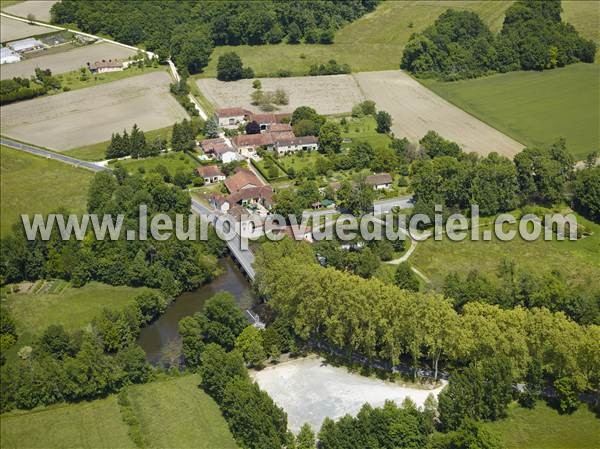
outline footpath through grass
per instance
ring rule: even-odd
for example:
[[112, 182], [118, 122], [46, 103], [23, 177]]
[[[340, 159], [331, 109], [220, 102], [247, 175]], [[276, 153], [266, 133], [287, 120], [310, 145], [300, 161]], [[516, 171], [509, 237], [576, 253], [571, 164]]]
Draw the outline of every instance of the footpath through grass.
[[63, 404], [27, 412], [14, 412], [0, 416], [0, 428], [3, 449], [65, 449], [69, 448], [88, 449], [127, 449], [136, 447], [127, 435], [128, 427], [122, 420], [116, 396], [107, 397], [109, 398], [75, 404]]
[[0, 234], [3, 238], [10, 233], [13, 225], [20, 221], [20, 214], [25, 213], [31, 214], [40, 213], [45, 214], [63, 207], [73, 213], [82, 213], [86, 211], [87, 189], [93, 176], [91, 172], [54, 161], [2, 146], [0, 150], [0, 162], [1, 220]]
[[600, 64], [585, 64], [581, 63], [542, 72], [516, 72], [494, 75], [489, 77], [455, 82], [423, 81], [424, 85], [442, 97], [464, 110], [527, 146], [545, 145], [553, 142], [559, 137], [565, 137], [570, 151], [578, 159], [584, 159], [587, 154], [600, 149]]
[[237, 446], [216, 403], [198, 387], [199, 379], [198, 375], [188, 375], [182, 377], [130, 387], [127, 392], [134, 411], [140, 423], [144, 439], [148, 448], [160, 448], [235, 449]]
[[591, 449], [600, 447], [600, 420], [583, 405], [572, 415], [561, 415], [555, 410], [540, 401], [534, 409], [521, 408], [517, 403], [510, 404], [508, 417], [502, 420], [485, 424], [487, 428], [500, 436], [506, 449]]

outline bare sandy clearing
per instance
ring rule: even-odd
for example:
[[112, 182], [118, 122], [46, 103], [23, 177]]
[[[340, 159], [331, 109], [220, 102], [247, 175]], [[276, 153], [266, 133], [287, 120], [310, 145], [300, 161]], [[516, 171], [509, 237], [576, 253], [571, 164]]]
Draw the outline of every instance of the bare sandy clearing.
[[307, 421], [317, 432], [326, 416], [336, 420], [346, 414], [356, 415], [366, 401], [374, 407], [382, 406], [386, 400], [391, 400], [400, 405], [406, 397], [410, 397], [418, 406], [422, 406], [429, 394], [437, 396], [443, 387], [432, 390], [403, 387], [399, 385], [350, 373], [344, 368], [339, 368], [323, 364], [323, 359], [314, 356], [287, 362], [252, 373], [254, 379], [288, 415], [288, 426], [293, 432], [297, 432], [303, 424]]
[[169, 93], [170, 76], [165, 72], [155, 72], [144, 75], [136, 76], [97, 86], [11, 104], [1, 108], [2, 119], [0, 131], [7, 136], [60, 151], [108, 140], [114, 132], [131, 128], [136, 122], [142, 130], [150, 130], [168, 126], [177, 121], [187, 117], [185, 111]]
[[451, 104], [423, 86], [402, 71], [382, 71], [380, 72], [362, 72], [354, 75], [366, 97], [375, 101], [378, 108], [389, 112], [393, 119], [392, 129], [396, 136], [416, 141], [423, 137], [430, 130], [434, 130], [444, 137], [460, 144], [465, 151], [478, 153], [484, 155], [494, 151], [511, 158], [523, 149], [523, 145]]
[[52, 0], [29, 0], [8, 7], [3, 9], [4, 12], [17, 16], [26, 17], [30, 14], [34, 14], [35, 20], [50, 22], [51, 16], [50, 11], [51, 7], [58, 1]]
[[33, 58], [15, 63], [2, 65], [1, 75], [1, 79], [7, 79], [17, 76], [28, 77], [33, 75], [36, 67], [44, 69], [49, 68], [55, 74], [69, 72], [86, 66], [87, 62], [93, 63], [105, 59], [126, 59], [136, 53], [133, 50], [117, 45], [105, 42], [101, 42], [67, 51]]
[[[2, 16], [0, 19], [0, 41], [3, 42], [15, 40], [31, 36], [48, 33], [56, 30], [48, 27], [33, 25], [28, 24], [28, 23]], [[4, 68], [5, 64], [1, 66]]]
[[[322, 114], [334, 114], [346, 112], [350, 112], [353, 106], [364, 99], [354, 79], [349, 75], [333, 75], [329, 76], [314, 76], [282, 78], [260, 78], [263, 91], [273, 91], [279, 88], [284, 89], [289, 95], [289, 105], [278, 106], [281, 112], [291, 112], [296, 108], [303, 105], [310, 106]], [[218, 108], [239, 106], [257, 112], [261, 110], [255, 106], [251, 105], [250, 96], [253, 90], [252, 85], [253, 80], [249, 79], [230, 82], [224, 82], [214, 79], [200, 79], [195, 82], [206, 97]]]

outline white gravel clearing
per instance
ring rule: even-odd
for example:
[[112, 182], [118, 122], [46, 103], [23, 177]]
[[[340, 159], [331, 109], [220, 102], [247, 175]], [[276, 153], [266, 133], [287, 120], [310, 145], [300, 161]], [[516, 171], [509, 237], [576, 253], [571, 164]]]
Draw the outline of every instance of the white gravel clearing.
[[410, 397], [418, 406], [422, 406], [430, 393], [437, 397], [443, 386], [431, 390], [411, 388], [373, 378], [369, 378], [350, 373], [344, 368], [340, 368], [325, 364], [324, 360], [315, 356], [285, 362], [251, 374], [254, 379], [288, 415], [288, 426], [295, 434], [304, 423], [309, 423], [315, 432], [319, 430], [323, 421], [326, 417], [337, 419], [347, 414], [356, 415], [365, 402], [375, 407], [382, 406], [386, 400], [391, 400], [400, 405], [406, 397]]

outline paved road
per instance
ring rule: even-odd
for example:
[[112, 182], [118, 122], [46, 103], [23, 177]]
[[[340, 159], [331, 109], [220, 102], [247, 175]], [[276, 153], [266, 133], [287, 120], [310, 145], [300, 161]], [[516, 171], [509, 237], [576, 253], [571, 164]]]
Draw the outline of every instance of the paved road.
[[104, 171], [109, 169], [95, 163], [81, 160], [58, 153], [43, 149], [27, 144], [18, 142], [4, 137], [0, 137], [0, 144], [15, 149], [27, 152], [39, 156], [55, 160], [78, 167], [87, 169], [95, 172]]
[[[238, 235], [237, 235], [232, 239], [226, 242], [232, 254], [236, 259], [251, 280], [254, 280], [255, 276], [255, 272], [253, 266], [255, 260], [255, 256], [250, 249], [242, 249], [240, 239]], [[217, 221], [218, 212], [210, 209], [199, 202], [192, 198], [192, 211], [197, 214], [201, 215], [215, 214], [215, 219], [213, 222], [218, 231], [223, 231], [221, 222]]]
[[374, 214], [379, 215], [391, 212], [392, 208], [407, 209], [413, 207], [413, 201], [411, 196], [405, 196], [403, 197], [398, 197], [374, 202]]

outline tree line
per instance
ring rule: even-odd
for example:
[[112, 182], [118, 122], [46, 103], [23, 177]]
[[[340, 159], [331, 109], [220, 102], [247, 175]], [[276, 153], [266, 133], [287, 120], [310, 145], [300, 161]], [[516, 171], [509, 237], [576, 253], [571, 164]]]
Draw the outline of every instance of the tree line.
[[[60, 325], [50, 325], [39, 335], [35, 336], [32, 344], [21, 348], [14, 360], [1, 367], [0, 400], [0, 411], [5, 412], [14, 408], [28, 409], [60, 402], [75, 402], [99, 398], [118, 391], [126, 385], [147, 382], [153, 378], [153, 373], [145, 358], [145, 352], [135, 343], [140, 329], [161, 315], [172, 299], [157, 292], [149, 292], [138, 295], [129, 306], [120, 311], [105, 310], [91, 322], [90, 329], [68, 332]], [[5, 317], [8, 312], [3, 310], [3, 323], [13, 321]]]
[[541, 70], [564, 66], [577, 62], [594, 62], [596, 47], [595, 42], [580, 37], [573, 26], [561, 20], [561, 0], [518, 0], [506, 10], [502, 29], [498, 35], [494, 35], [475, 12], [448, 10], [439, 16], [435, 23], [420, 33], [413, 34], [403, 52], [401, 67], [418, 76], [427, 77], [437, 77], [447, 81], [477, 77], [496, 72], [506, 72], [518, 70]]
[[332, 43], [335, 30], [371, 11], [377, 6], [379, 0], [313, 1], [294, 3], [271, 1], [258, 2], [248, 1], [226, 1], [197, 4], [192, 2], [177, 2], [158, 0], [150, 2], [121, 0], [109, 2], [98, 2], [91, 0], [66, 0], [54, 5], [51, 10], [52, 22], [62, 24], [75, 24], [84, 31], [95, 34], [106, 34], [121, 42], [133, 45], [144, 44], [147, 49], [156, 53], [162, 61], [170, 56], [179, 68], [190, 73], [197, 73], [207, 65], [213, 46], [230, 45], [252, 45], [275, 44], [285, 41], [291, 44], [300, 43]]
[[62, 88], [62, 82], [55, 76], [53, 76], [50, 69], [45, 69], [35, 68], [35, 75], [30, 78], [15, 77], [11, 79], [0, 80], [0, 104], [2, 105], [24, 100], [44, 95], [50, 91], [56, 91]]
[[257, 255], [257, 287], [260, 294], [269, 299], [269, 305], [277, 316], [291, 321], [294, 334], [309, 345], [325, 347], [351, 361], [356, 357], [373, 366], [381, 363], [390, 371], [401, 362], [410, 365], [416, 378], [420, 366], [430, 367], [433, 378], [437, 378], [441, 366], [455, 370], [479, 363], [488, 363], [501, 358], [510, 371], [511, 382], [525, 381], [534, 373], [536, 382], [569, 387], [562, 390], [565, 399], [569, 394], [588, 390], [597, 391], [600, 386], [600, 346], [600, 325], [579, 325], [560, 312], [554, 313], [544, 307], [523, 308], [519, 306], [509, 309], [477, 301], [468, 302], [458, 311], [454, 308], [452, 299], [432, 292], [421, 293], [403, 290], [375, 279], [365, 279], [331, 268], [323, 268], [316, 262], [313, 250], [306, 244], [284, 240], [276, 244], [270, 243], [263, 245]]
[[[122, 231], [117, 240], [105, 239], [62, 240], [56, 225], [48, 241], [42, 240], [39, 234], [33, 242], [26, 238], [22, 225], [18, 224], [11, 235], [2, 240], [0, 251], [0, 276], [3, 283], [50, 278], [66, 279], [79, 287], [92, 280], [114, 285], [145, 286], [160, 289], [171, 298], [183, 291], [195, 289], [211, 278], [216, 268], [216, 256], [222, 255], [225, 250], [224, 243], [210, 230], [211, 235], [208, 241], [182, 241], [173, 236], [166, 240], [126, 240], [126, 232]], [[188, 216], [190, 209], [190, 197], [178, 187], [166, 184], [159, 173], [150, 173], [144, 177], [138, 173], [129, 176], [125, 170], [116, 170], [115, 174], [104, 172], [97, 173], [91, 183], [88, 193], [87, 212], [102, 217], [106, 214], [124, 214], [123, 229], [139, 230], [139, 205], [147, 205], [149, 221], [156, 213], [179, 214]]]

